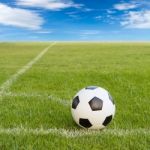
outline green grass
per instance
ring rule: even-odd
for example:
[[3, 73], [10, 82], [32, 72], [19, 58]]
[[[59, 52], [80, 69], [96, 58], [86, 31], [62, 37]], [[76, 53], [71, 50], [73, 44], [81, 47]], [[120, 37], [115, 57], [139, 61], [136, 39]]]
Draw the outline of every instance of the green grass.
[[[63, 105], [65, 99], [69, 103], [72, 98], [78, 90], [89, 85], [97, 85], [106, 88], [114, 97], [116, 105], [116, 115], [113, 121], [106, 130], [118, 129], [117, 134], [106, 134], [102, 131], [97, 131], [97, 133], [89, 134], [81, 136], [77, 136], [69, 137], [54, 133], [45, 134], [17, 133], [12, 134], [0, 132], [0, 149], [19, 149], [34, 149], [39, 150], [44, 149], [61, 149], [76, 150], [81, 149], [89, 150], [106, 149], [110, 150], [114, 149], [119, 150], [119, 149], [124, 150], [128, 149], [137, 150], [150, 150], [150, 136], [149, 132], [150, 128], [150, 50], [150, 44], [146, 43], [64, 43], [58, 43], [53, 47], [29, 70], [19, 77], [12, 85], [9, 90], [13, 95], [4, 95], [0, 99], [0, 129], [7, 129], [22, 128], [31, 129], [42, 128], [46, 130], [51, 128], [64, 129], [68, 131], [85, 132], [76, 126], [72, 119], [69, 105]], [[50, 43], [0, 43], [0, 85], [4, 82], [26, 64], [40, 53]], [[143, 129], [148, 131], [147, 135], [143, 133], [138, 133], [123, 135], [119, 135], [120, 130], [126, 130]], [[61, 104], [58, 100], [58, 98], [63, 100]], [[52, 98], [48, 98], [48, 95], [52, 95]]]
[[21, 43], [23, 44], [15, 43], [1, 43], [0, 46], [0, 84], [1, 84], [10, 77], [10, 75], [14, 74], [18, 69], [29, 61], [37, 55], [45, 46], [45, 44], [31, 44]]

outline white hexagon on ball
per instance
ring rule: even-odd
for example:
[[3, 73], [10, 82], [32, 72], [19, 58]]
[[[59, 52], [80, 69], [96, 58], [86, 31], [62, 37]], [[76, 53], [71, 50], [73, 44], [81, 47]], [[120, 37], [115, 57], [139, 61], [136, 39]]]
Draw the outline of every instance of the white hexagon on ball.
[[106, 127], [111, 121], [114, 117], [115, 113], [115, 105], [113, 100], [111, 96], [108, 91], [100, 87], [94, 86], [89, 86], [79, 91], [75, 96], [72, 102], [71, 113], [72, 111], [72, 116], [75, 122], [81, 127], [91, 129], [102, 129]]

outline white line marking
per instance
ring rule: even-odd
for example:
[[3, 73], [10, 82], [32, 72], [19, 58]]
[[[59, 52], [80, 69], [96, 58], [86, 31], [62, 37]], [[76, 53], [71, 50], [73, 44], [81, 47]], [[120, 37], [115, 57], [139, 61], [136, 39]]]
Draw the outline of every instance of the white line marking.
[[67, 100], [59, 98], [53, 95], [44, 94], [34, 93], [14, 93], [8, 92], [6, 93], [7, 92], [3, 93], [3, 96], [7, 96], [10, 97], [8, 96], [13, 97], [25, 97], [29, 98], [34, 97], [36, 98], [37, 97], [41, 98], [42, 100], [45, 99], [51, 100], [57, 103], [61, 104], [65, 106], [71, 106], [71, 100]]
[[122, 137], [130, 136], [143, 135], [149, 136], [150, 134], [150, 129], [145, 129], [141, 128], [137, 129], [113, 129], [95, 130], [89, 130], [79, 129], [81, 130], [73, 129], [69, 129], [71, 130], [60, 128], [48, 128], [50, 129], [36, 128], [34, 129], [21, 127], [19, 128], [0, 128], [0, 134], [13, 135], [30, 135], [28, 134], [35, 135], [48, 135], [53, 134], [69, 138], [82, 137], [82, 136], [95, 135], [112, 135]]
[[42, 57], [50, 48], [56, 44], [56, 42], [55, 42], [51, 44], [47, 47], [41, 52], [39, 53], [41, 54], [39, 54], [32, 60], [20, 69], [17, 73], [13, 75], [5, 82], [0, 86], [0, 96], [2, 96], [4, 92], [6, 92], [10, 87], [13, 83], [14, 82], [16, 81], [19, 76], [23, 74], [28, 70]]

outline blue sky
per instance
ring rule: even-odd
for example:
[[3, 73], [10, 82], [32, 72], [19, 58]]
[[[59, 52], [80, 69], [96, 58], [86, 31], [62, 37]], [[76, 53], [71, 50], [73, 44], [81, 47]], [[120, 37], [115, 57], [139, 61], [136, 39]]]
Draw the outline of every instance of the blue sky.
[[148, 0], [110, 0], [0, 0], [0, 41], [150, 41], [150, 1]]

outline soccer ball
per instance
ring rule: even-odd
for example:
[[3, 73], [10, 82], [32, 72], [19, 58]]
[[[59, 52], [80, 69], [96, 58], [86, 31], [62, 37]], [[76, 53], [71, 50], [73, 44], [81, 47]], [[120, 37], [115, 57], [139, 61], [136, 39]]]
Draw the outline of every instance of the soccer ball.
[[94, 86], [89, 86], [79, 91], [75, 96], [72, 103], [72, 107], [71, 110], [74, 121], [80, 126], [84, 128], [93, 129], [102, 129], [106, 127], [111, 121], [114, 116], [115, 112], [115, 105], [113, 100], [111, 96], [108, 91], [100, 87]]

